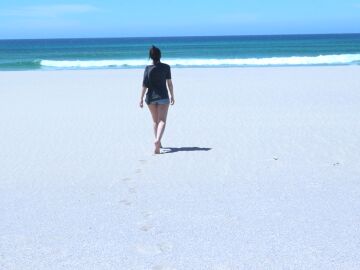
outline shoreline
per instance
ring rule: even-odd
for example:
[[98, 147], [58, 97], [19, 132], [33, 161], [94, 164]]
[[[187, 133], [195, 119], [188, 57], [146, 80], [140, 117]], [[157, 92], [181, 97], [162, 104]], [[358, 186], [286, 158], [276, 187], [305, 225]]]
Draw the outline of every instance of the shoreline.
[[[211, 70], [215, 69], [224, 70], [233, 69], [235, 70], [240, 69], [238, 70], [266, 69], [312, 69], [320, 69], [325, 68], [323, 69], [350, 68], [360, 68], [360, 64], [350, 64], [348, 65], [293, 65], [271, 66], [213, 66], [185, 67], [181, 67], [171, 66], [171, 70], [202, 70], [200, 69]], [[144, 67], [124, 68], [97, 68], [81, 69], [77, 68], [73, 69], [40, 69], [18, 70], [0, 70], [0, 73], [15, 73], [38, 72], [69, 72], [73, 71], [80, 72], [101, 72], [112, 71], [110, 72], [119, 71], [140, 71], [145, 69], [145, 65]], [[163, 62], [166, 63], [166, 61]]]

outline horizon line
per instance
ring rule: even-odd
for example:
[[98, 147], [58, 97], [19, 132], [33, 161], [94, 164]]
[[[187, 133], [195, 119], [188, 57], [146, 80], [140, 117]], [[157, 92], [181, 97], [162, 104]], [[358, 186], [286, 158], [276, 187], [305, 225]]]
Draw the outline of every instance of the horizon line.
[[49, 38], [10, 38], [0, 39], [0, 41], [13, 40], [55, 40], [76, 39], [129, 39], [133, 38], [134, 39], [157, 38], [185, 38], [190, 37], [188, 38], [205, 37], [249, 37], [272, 36], [304, 36], [327, 35], [356, 35], [360, 34], [360, 33], [315, 33], [310, 34], [257, 34], [239, 35], [233, 34], [235, 35], [196, 35], [174, 36], [137, 36], [115, 37], [71, 37]]

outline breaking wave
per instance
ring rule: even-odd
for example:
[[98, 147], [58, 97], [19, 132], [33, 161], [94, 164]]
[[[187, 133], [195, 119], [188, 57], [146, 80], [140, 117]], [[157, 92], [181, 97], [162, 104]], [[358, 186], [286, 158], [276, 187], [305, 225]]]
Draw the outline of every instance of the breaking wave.
[[[360, 54], [340, 54], [338, 55], [301, 56], [281, 57], [255, 58], [215, 59], [188, 59], [184, 58], [174, 59], [164, 59], [164, 62], [172, 66], [185, 67], [205, 67], [228, 66], [278, 66], [301, 65], [341, 65], [360, 64]], [[105, 68], [118, 67], [122, 68], [141, 67], [148, 65], [151, 62], [141, 59], [124, 59], [122, 60], [41, 60], [40, 63], [42, 67], [63, 68], [81, 68], [85, 69], [90, 68]]]

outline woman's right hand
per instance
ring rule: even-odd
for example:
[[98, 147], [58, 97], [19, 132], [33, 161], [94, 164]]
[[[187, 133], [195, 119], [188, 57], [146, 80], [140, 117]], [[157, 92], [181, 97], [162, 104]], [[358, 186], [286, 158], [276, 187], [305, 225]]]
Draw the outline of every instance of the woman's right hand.
[[140, 108], [143, 108], [143, 101], [142, 98], [139, 104]]
[[174, 105], [175, 101], [174, 97], [171, 97], [170, 100], [170, 104], [173, 105]]

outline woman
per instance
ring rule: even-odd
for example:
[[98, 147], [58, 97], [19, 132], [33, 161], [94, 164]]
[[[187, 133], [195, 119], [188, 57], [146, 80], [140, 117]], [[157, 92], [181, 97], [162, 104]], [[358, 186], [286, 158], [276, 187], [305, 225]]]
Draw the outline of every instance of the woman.
[[[152, 60], [152, 65], [146, 66], [144, 74], [140, 105], [141, 109], [143, 106], [143, 100], [146, 91], [146, 96], [145, 101], [148, 106], [152, 116], [155, 138], [155, 146], [154, 153], [160, 155], [161, 141], [165, 128], [167, 115], [169, 104], [173, 105], [175, 103], [172, 83], [170, 66], [160, 62], [161, 52], [159, 48], [152, 46], [149, 51], [149, 56]], [[170, 93], [170, 99], [169, 97], [168, 90]]]

